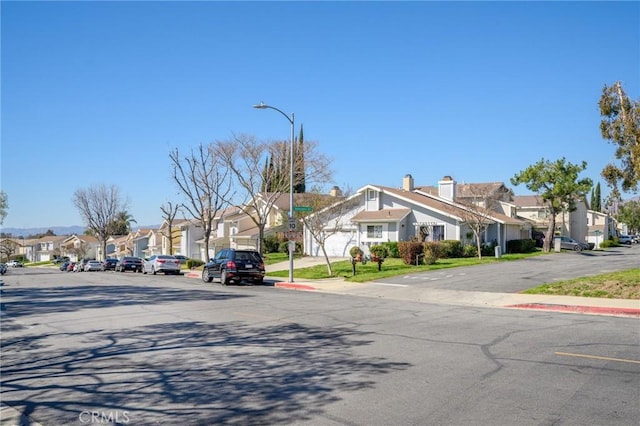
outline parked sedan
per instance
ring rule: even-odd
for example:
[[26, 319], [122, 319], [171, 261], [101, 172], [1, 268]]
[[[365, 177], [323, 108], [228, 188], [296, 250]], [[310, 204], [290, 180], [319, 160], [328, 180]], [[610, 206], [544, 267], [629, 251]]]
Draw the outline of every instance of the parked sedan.
[[265, 267], [263, 259], [257, 251], [248, 250], [223, 249], [212, 259], [204, 265], [202, 275], [202, 280], [206, 282], [210, 282], [217, 277], [224, 286], [232, 282], [238, 283], [245, 278], [251, 280], [256, 284], [262, 284], [265, 273]]
[[182, 264], [186, 264], [188, 257], [183, 255], [174, 255], [180, 262]]
[[103, 267], [103, 263], [97, 260], [89, 260], [84, 266], [84, 272], [98, 271], [102, 271]]
[[581, 243], [569, 237], [563, 236], [559, 237], [555, 237], [556, 240], [560, 238], [560, 245], [561, 249], [571, 250], [575, 251], [579, 251], [588, 250], [590, 247], [588, 243]]
[[144, 261], [144, 265], [143, 274], [151, 273], [155, 275], [155, 274], [162, 271], [165, 275], [169, 273], [174, 274], [180, 274], [180, 262], [175, 256], [169, 255], [154, 255]]
[[126, 256], [119, 259], [116, 265], [115, 270], [117, 272], [133, 271], [134, 272], [142, 272], [143, 268], [143, 262], [141, 258], [129, 256]]
[[118, 259], [114, 258], [108, 258], [103, 262], [102, 269], [103, 271], [110, 270], [115, 270], [116, 264], [117, 266]]
[[6, 265], [9, 267], [23, 267], [23, 263], [20, 262], [16, 260], [8, 261]]

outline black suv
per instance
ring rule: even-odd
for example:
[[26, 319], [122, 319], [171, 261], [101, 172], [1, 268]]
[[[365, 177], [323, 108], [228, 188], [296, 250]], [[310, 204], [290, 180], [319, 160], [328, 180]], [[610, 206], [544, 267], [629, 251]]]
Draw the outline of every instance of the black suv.
[[252, 280], [254, 284], [262, 284], [265, 274], [265, 267], [263, 259], [257, 251], [250, 250], [223, 249], [212, 259], [204, 265], [202, 275], [202, 280], [206, 282], [210, 282], [217, 277], [224, 286], [232, 282], [239, 283], [244, 279]]
[[126, 256], [128, 257], [123, 257], [116, 262], [115, 271], [124, 272], [128, 270], [135, 272], [143, 272], [143, 263], [141, 259], [137, 257], [132, 257]]
[[108, 258], [104, 260], [102, 268], [103, 271], [112, 270], [116, 271], [115, 270], [116, 266], [118, 262], [118, 259], [114, 258]]

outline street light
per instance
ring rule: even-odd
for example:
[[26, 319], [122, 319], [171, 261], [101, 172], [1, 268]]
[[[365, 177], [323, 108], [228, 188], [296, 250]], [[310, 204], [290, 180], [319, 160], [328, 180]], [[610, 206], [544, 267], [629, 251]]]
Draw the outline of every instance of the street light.
[[[281, 110], [275, 107], [261, 103], [252, 107], [259, 109], [272, 109], [282, 114], [290, 122], [291, 126], [290, 149], [290, 195], [289, 200], [290, 204], [289, 213], [289, 230], [291, 230], [291, 224], [292, 222], [295, 230], [294, 213], [294, 203], [293, 199], [294, 189], [294, 129], [294, 113], [292, 112], [290, 117]], [[295, 245], [291, 245], [291, 240], [289, 240], [289, 282], [293, 284], [293, 274], [294, 264], [293, 257]]]

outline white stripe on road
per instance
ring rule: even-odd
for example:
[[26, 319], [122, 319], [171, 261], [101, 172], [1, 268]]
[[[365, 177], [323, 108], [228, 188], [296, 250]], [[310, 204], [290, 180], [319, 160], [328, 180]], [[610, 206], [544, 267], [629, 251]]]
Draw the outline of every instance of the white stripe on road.
[[408, 285], [399, 284], [381, 283], [373, 282], [372, 284], [383, 286], [387, 286], [402, 287], [408, 287]]

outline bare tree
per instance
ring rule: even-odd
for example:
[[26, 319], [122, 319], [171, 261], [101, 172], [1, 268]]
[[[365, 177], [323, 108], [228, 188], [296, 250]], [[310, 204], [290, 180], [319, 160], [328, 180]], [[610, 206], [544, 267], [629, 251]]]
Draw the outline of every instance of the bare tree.
[[102, 257], [106, 256], [106, 242], [110, 235], [111, 225], [115, 219], [118, 212], [126, 209], [126, 204], [121, 200], [119, 188], [114, 185], [108, 186], [104, 184], [99, 184], [85, 189], [78, 189], [74, 192], [73, 201], [81, 216], [87, 226], [97, 238], [101, 244], [102, 248]]
[[0, 225], [3, 224], [5, 218], [6, 218], [7, 214], [7, 210], [9, 206], [8, 201], [8, 197], [5, 191], [0, 191]]
[[162, 233], [169, 239], [169, 254], [173, 256], [173, 223], [177, 214], [180, 210], [180, 204], [173, 204], [171, 201], [166, 204], [161, 206], [160, 208], [163, 214], [162, 216], [164, 220], [166, 220], [168, 225], [166, 233]]
[[232, 183], [229, 166], [225, 160], [214, 150], [212, 145], [205, 146], [200, 144], [196, 150], [192, 149], [189, 155], [181, 157], [177, 148], [169, 154], [173, 167], [173, 178], [182, 193], [186, 198], [186, 203], [181, 205], [192, 217], [198, 221], [204, 232], [205, 257], [209, 257], [209, 242], [213, 227], [213, 222], [218, 212], [224, 209], [232, 197]]
[[[282, 196], [290, 191], [289, 146], [289, 142], [259, 142], [253, 136], [243, 135], [235, 135], [231, 141], [217, 141], [216, 150], [232, 172], [234, 180], [242, 190], [238, 206], [241, 210], [248, 215], [257, 227], [259, 232], [258, 249], [261, 253], [265, 230], [274, 205]], [[305, 176], [298, 174], [294, 177], [294, 188], [303, 178], [306, 185], [323, 184], [330, 181], [331, 173], [329, 166], [330, 162], [325, 156], [316, 151], [317, 143], [304, 141], [304, 153], [294, 154], [294, 158], [303, 158], [306, 164], [304, 168]], [[276, 165], [287, 165], [284, 170], [264, 173], [264, 164], [270, 163]], [[263, 189], [269, 188], [268, 192]], [[290, 207], [287, 202], [286, 208]]]
[[462, 219], [462, 220], [469, 228], [473, 233], [479, 259], [482, 259], [482, 235], [489, 225], [495, 223], [491, 216], [495, 213], [495, 208], [498, 203], [500, 194], [496, 194], [491, 186], [485, 185], [469, 185], [468, 191], [464, 198], [456, 198], [456, 202], [465, 208], [456, 208], [454, 214]]
[[5, 256], [7, 261], [8, 261], [13, 254], [17, 252], [18, 247], [18, 243], [17, 243], [13, 240], [9, 238], [4, 238], [0, 243], [0, 255], [4, 255]]
[[87, 254], [89, 249], [88, 244], [82, 241], [80, 241], [78, 245], [73, 247], [70, 251], [70, 252], [74, 254], [78, 260], [85, 258]]
[[301, 201], [307, 206], [312, 207], [312, 212], [306, 213], [297, 213], [298, 218], [304, 223], [305, 229], [319, 246], [321, 250], [327, 266], [328, 275], [333, 277], [333, 273], [330, 260], [325, 248], [327, 240], [333, 235], [344, 232], [348, 223], [345, 218], [350, 217], [353, 210], [359, 206], [361, 200], [356, 196], [349, 198], [348, 195], [351, 191], [348, 189], [342, 194], [329, 195], [321, 193], [316, 189], [312, 192], [303, 194]]

